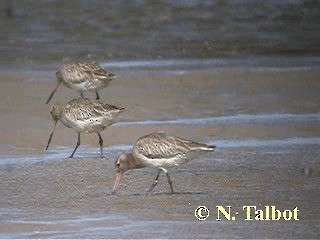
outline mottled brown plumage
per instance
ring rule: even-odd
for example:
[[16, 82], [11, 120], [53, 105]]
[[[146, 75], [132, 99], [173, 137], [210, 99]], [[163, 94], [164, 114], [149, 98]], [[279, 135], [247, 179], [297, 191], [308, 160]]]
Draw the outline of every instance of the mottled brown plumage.
[[101, 137], [100, 132], [113, 123], [113, 119], [119, 115], [124, 109], [111, 105], [102, 103], [98, 100], [92, 100], [85, 98], [80, 98], [78, 99], [74, 99], [68, 102], [66, 105], [62, 106], [53, 105], [51, 109], [51, 113], [52, 117], [55, 122], [53, 130], [50, 135], [48, 143], [46, 149], [47, 149], [50, 143], [57, 121], [60, 120], [65, 126], [74, 130], [78, 133], [78, 141], [76, 147], [70, 157], [72, 157], [80, 144], [80, 133], [97, 133], [99, 138], [101, 157], [103, 154], [103, 141]]
[[113, 193], [115, 195], [123, 174], [126, 170], [147, 167], [151, 167], [159, 169], [154, 183], [149, 189], [148, 193], [152, 191], [156, 185], [161, 171], [165, 172], [166, 176], [167, 176], [171, 191], [173, 194], [173, 189], [172, 182], [166, 169], [168, 167], [179, 166], [188, 162], [195, 158], [198, 155], [203, 152], [214, 151], [215, 147], [200, 143], [195, 142], [177, 137], [169, 136], [164, 133], [152, 133], [138, 139], [133, 148], [132, 153], [124, 153], [120, 155], [116, 162], [116, 166], [118, 175], [114, 186]]
[[96, 63], [90, 62], [76, 61], [72, 61], [74, 62], [65, 63], [57, 70], [56, 75], [58, 83], [50, 95], [46, 103], [47, 104], [49, 103], [52, 97], [59, 86], [62, 82], [66, 87], [79, 91], [82, 97], [84, 92], [96, 92], [96, 99], [99, 99], [98, 90], [106, 87], [115, 76], [115, 74], [108, 72]]

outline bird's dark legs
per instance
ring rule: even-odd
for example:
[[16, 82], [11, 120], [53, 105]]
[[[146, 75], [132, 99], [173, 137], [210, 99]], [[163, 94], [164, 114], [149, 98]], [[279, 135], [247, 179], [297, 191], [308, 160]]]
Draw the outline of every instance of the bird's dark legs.
[[76, 146], [74, 150], [70, 156], [69, 158], [73, 158], [73, 156], [80, 144], [80, 133], [78, 133], [78, 140]]
[[53, 96], [57, 89], [61, 83], [61, 81], [59, 81], [56, 86], [53, 90], [46, 102], [46, 104], [48, 104]]
[[101, 133], [97, 133], [99, 138], [99, 142], [100, 148], [101, 157], [103, 157], [103, 140], [100, 134]]
[[158, 182], [158, 179], [162, 170], [163, 169], [159, 169], [157, 175], [155, 179], [155, 181], [151, 186], [149, 190], [147, 191], [147, 195], [148, 194], [154, 189]]
[[173, 188], [172, 181], [168, 173], [169, 172], [165, 172], [168, 180], [168, 182], [170, 186], [171, 193], [174, 193]]

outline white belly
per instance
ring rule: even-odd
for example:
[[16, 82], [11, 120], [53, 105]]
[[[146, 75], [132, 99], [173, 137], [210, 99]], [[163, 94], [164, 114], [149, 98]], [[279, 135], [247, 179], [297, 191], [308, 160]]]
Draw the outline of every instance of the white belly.
[[96, 118], [88, 119], [84, 121], [70, 121], [69, 119], [63, 118], [61, 120], [62, 123], [66, 126], [73, 129], [74, 130], [79, 133], [85, 132], [86, 133], [91, 133], [95, 132], [97, 133], [103, 131], [108, 124], [104, 120], [101, 116], [100, 118]]
[[146, 166], [156, 168], [160, 168], [162, 167], [166, 168], [170, 167], [179, 166], [186, 163], [190, 161], [191, 159], [184, 157], [186, 156], [181, 155], [177, 155], [173, 157], [167, 158], [150, 158], [140, 154], [139, 158], [142, 163]]

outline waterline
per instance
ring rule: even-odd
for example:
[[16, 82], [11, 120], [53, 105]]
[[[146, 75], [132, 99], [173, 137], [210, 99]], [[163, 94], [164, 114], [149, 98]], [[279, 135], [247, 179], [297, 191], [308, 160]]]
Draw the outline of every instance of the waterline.
[[262, 124], [266, 123], [286, 121], [291, 122], [311, 122], [320, 123], [320, 113], [302, 114], [281, 114], [274, 113], [270, 114], [265, 114], [257, 115], [243, 114], [227, 116], [213, 117], [200, 118], [188, 119], [164, 120], [147, 120], [132, 122], [120, 122], [113, 124], [116, 126], [136, 126], [159, 125], [200, 125], [223, 124], [233, 124], [237, 123], [252, 124]]

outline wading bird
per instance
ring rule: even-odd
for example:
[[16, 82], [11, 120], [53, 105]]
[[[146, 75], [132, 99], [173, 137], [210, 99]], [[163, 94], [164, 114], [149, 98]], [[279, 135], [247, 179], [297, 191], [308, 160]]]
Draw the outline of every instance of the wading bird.
[[169, 136], [164, 133], [152, 133], [138, 139], [135, 144], [131, 153], [122, 153], [118, 158], [115, 163], [117, 175], [112, 194], [116, 194], [120, 182], [124, 172], [130, 169], [135, 169], [147, 167], [157, 168], [158, 172], [156, 176], [155, 181], [151, 186], [147, 193], [147, 194], [151, 192], [157, 184], [159, 176], [162, 171], [165, 173], [170, 187], [171, 193], [174, 193], [173, 188], [172, 181], [166, 169], [168, 167], [180, 166], [192, 160], [201, 153], [214, 151], [216, 146], [211, 146], [172, 136]]
[[98, 100], [92, 100], [85, 98], [78, 98], [70, 101], [64, 106], [53, 105], [51, 109], [51, 114], [54, 121], [54, 126], [52, 132], [49, 137], [48, 143], [46, 149], [47, 150], [51, 141], [58, 120], [60, 120], [65, 126], [74, 130], [78, 133], [78, 140], [76, 146], [74, 150], [70, 156], [72, 158], [80, 144], [80, 133], [97, 133], [99, 139], [101, 158], [103, 155], [103, 141], [100, 132], [113, 123], [113, 119], [117, 117], [125, 108], [120, 108], [107, 104], [102, 103]]
[[88, 62], [76, 61], [72, 61], [74, 62], [65, 63], [57, 70], [56, 75], [58, 82], [56, 86], [45, 103], [48, 104], [59, 86], [62, 82], [67, 88], [74, 89], [80, 92], [81, 97], [84, 98], [83, 92], [96, 92], [96, 99], [99, 99], [98, 90], [106, 87], [115, 76], [115, 74], [105, 71], [101, 66], [96, 63]]

